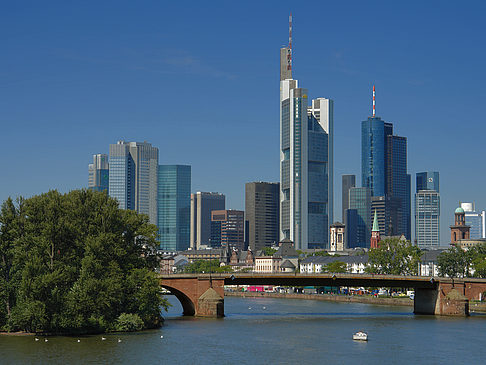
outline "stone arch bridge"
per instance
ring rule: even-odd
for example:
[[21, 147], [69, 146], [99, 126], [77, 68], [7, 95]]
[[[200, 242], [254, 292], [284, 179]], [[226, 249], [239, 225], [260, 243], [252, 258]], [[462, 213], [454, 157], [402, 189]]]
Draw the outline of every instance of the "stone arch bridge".
[[415, 292], [414, 305], [414, 314], [425, 314], [465, 316], [469, 314], [469, 300], [480, 300], [482, 295], [486, 290], [486, 279], [475, 279], [471, 278], [457, 279], [414, 276], [402, 276], [363, 274], [334, 274], [330, 273], [322, 274], [283, 273], [271, 274], [244, 273], [220, 273], [216, 274], [180, 274], [160, 275], [160, 285], [176, 296], [182, 304], [183, 316], [224, 317], [224, 285], [263, 285], [286, 286], [329, 286], [352, 287], [381, 287], [414, 288]]

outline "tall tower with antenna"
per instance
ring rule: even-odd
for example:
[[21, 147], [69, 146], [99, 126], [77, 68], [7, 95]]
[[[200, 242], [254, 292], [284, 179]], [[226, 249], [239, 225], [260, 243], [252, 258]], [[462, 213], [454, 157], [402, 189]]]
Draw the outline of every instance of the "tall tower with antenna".
[[319, 248], [329, 248], [329, 226], [333, 221], [333, 101], [325, 98], [319, 98], [312, 101], [308, 100], [308, 89], [298, 88], [298, 81], [292, 78], [292, 14], [289, 18], [289, 45], [280, 49], [280, 206], [280, 240], [289, 239], [293, 241], [296, 249]]
[[292, 79], [292, 14], [290, 14], [289, 19], [289, 42], [287, 47], [282, 47], [280, 51], [280, 80]]

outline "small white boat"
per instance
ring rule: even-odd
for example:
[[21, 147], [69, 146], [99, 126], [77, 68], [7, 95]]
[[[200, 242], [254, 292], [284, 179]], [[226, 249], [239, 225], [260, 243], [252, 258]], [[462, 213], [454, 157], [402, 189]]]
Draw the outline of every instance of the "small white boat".
[[367, 341], [368, 340], [368, 336], [366, 332], [360, 331], [354, 334], [353, 335], [353, 340], [363, 341]]

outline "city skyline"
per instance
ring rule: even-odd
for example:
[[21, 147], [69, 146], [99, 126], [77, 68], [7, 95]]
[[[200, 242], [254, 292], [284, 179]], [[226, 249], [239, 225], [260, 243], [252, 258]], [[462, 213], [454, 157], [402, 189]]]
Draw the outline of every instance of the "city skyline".
[[[235, 5], [243, 20], [221, 16], [225, 10], [196, 8], [184, 13], [185, 21], [174, 15], [181, 5], [173, 4], [161, 8], [155, 4], [134, 9], [121, 6], [114, 10], [102, 4], [94, 15], [92, 11], [93, 3], [76, 7], [59, 3], [47, 9], [33, 3], [29, 10], [9, 4], [1, 17], [6, 36], [6, 55], [0, 62], [7, 72], [1, 75], [1, 104], [7, 148], [22, 140], [28, 148], [17, 155], [17, 164], [5, 164], [4, 174], [11, 177], [1, 183], [1, 198], [32, 195], [56, 188], [63, 192], [86, 186], [86, 166], [92, 153], [106, 153], [105, 145], [119, 139], [149, 141], [160, 148], [160, 163], [193, 165], [193, 191], [219, 191], [227, 195], [229, 208], [244, 209], [244, 183], [251, 181], [278, 181], [278, 99], [274, 92], [278, 76], [278, 46], [285, 43], [287, 17], [291, 10], [294, 16], [294, 68], [297, 79], [317, 96], [322, 92], [335, 101], [334, 212], [340, 211], [340, 174], [359, 174], [359, 124], [365, 114], [371, 114], [371, 84], [377, 84], [377, 115], [400, 126], [400, 134], [408, 137], [408, 174], [436, 169], [441, 175], [441, 235], [443, 242], [452, 219], [450, 214], [460, 201], [475, 201], [479, 211], [486, 207], [486, 198], [480, 186], [486, 172], [471, 166], [482, 166], [481, 144], [485, 129], [481, 122], [485, 51], [478, 46], [484, 27], [479, 18], [485, 5], [477, 3], [461, 8], [444, 4], [438, 9], [430, 4], [421, 4], [421, 12], [413, 11], [414, 4], [386, 6], [355, 3], [352, 7], [332, 3], [325, 10], [335, 15], [323, 26], [314, 21], [323, 5], [317, 4], [315, 15], [299, 12], [286, 2], [277, 9], [267, 3], [258, 7]], [[380, 17], [387, 34], [355, 31], [369, 27], [367, 19], [372, 13]], [[314, 47], [312, 38], [306, 39], [306, 34], [331, 34], [325, 47]], [[217, 110], [208, 95], [222, 89]], [[235, 113], [231, 102], [236, 99], [253, 108], [241, 108]], [[234, 151], [229, 157], [217, 153], [228, 146]], [[361, 57], [368, 52], [378, 52], [380, 57]], [[274, 107], [253, 107], [261, 101]], [[42, 177], [31, 184], [31, 174]], [[231, 38], [240, 40], [233, 44], [226, 41]], [[242, 47], [249, 53], [242, 57]], [[466, 148], [449, 148], [464, 144]]]

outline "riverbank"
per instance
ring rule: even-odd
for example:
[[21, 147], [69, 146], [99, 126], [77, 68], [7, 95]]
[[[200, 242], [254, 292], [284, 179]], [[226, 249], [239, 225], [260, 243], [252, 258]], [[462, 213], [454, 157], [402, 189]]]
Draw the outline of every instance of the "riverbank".
[[341, 295], [319, 294], [309, 294], [287, 293], [259, 292], [235, 292], [225, 291], [225, 296], [233, 296], [246, 298], [257, 297], [282, 298], [289, 299], [302, 299], [326, 301], [336, 302], [357, 303], [400, 306], [413, 306], [415, 302], [407, 297], [403, 298], [395, 297], [385, 298], [381, 297], [354, 295]]

